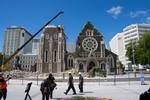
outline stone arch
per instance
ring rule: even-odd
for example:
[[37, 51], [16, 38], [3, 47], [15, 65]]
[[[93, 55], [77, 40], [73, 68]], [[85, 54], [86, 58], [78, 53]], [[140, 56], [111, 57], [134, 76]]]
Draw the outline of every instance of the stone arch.
[[67, 59], [67, 66], [69, 69], [73, 67], [74, 67], [74, 59], [73, 55], [69, 55]]
[[89, 71], [94, 67], [98, 66], [98, 64], [96, 60], [94, 59], [90, 59], [87, 63], [87, 73]]
[[106, 70], [106, 66], [105, 62], [101, 62], [100, 65], [100, 69], [104, 71]]

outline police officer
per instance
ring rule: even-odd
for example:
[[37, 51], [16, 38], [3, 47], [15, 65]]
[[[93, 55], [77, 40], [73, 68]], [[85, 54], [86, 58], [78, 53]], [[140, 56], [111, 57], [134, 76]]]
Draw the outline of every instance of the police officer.
[[63, 93], [67, 95], [67, 93], [68, 93], [70, 89], [72, 89], [74, 93], [72, 94], [75, 95], [76, 93], [76, 91], [74, 87], [73, 77], [71, 73], [69, 73], [68, 86], [68, 90], [67, 88], [66, 92]]

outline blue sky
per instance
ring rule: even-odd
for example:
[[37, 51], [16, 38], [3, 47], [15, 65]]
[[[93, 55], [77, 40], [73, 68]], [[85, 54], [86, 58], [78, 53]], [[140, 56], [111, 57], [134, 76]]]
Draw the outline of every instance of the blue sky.
[[65, 32], [68, 38], [67, 41], [68, 44], [75, 44], [78, 35], [87, 21], [91, 21], [94, 26], [103, 34], [106, 43], [108, 47], [109, 42], [114, 35], [119, 32], [121, 32], [124, 27], [131, 24], [138, 23], [150, 23], [150, 0], [1, 0], [0, 3], [0, 42], [1, 40], [0, 47], [0, 51], [2, 51], [4, 38], [4, 32], [8, 26], [21, 26], [25, 28], [30, 32], [33, 34], [45, 23], [60, 11], [64, 11], [64, 14], [55, 20], [52, 24], [56, 25], [63, 24], [65, 28]]

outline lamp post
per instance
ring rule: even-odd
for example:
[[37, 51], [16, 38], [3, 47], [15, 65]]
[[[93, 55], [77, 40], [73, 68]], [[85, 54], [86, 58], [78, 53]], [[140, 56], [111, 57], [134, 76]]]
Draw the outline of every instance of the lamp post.
[[131, 40], [132, 52], [132, 54], [133, 66], [134, 77], [136, 78], [136, 74], [135, 61], [135, 53], [134, 55], [135, 50], [133, 46], [133, 40]]

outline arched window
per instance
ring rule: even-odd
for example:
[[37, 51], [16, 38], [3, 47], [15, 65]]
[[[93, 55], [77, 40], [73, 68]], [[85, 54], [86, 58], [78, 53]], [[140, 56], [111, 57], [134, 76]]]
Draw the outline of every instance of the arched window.
[[72, 55], [71, 55], [69, 56], [68, 57], [68, 61], [67, 59], [68, 65], [68, 67], [74, 67], [74, 59]]
[[79, 65], [79, 71], [83, 71], [83, 64], [81, 62]]
[[105, 71], [106, 69], [105, 63], [101, 63], [100, 66], [101, 70]]
[[46, 49], [45, 53], [45, 57], [43, 58], [45, 58], [45, 62], [48, 62], [48, 51]]
[[54, 54], [54, 62], [56, 62], [57, 53], [55, 49]]

